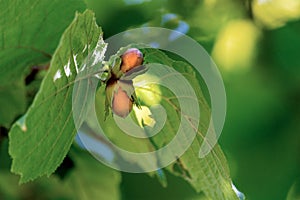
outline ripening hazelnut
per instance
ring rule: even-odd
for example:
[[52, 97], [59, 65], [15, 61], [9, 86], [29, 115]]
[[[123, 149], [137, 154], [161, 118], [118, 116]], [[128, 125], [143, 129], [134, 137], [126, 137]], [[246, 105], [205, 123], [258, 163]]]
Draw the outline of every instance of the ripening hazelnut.
[[114, 93], [112, 103], [112, 109], [113, 113], [119, 116], [124, 118], [127, 117], [130, 112], [131, 112], [133, 104], [132, 100], [128, 97], [127, 93], [120, 87], [119, 87], [117, 91]]
[[[107, 86], [106, 84], [106, 97], [109, 104], [111, 108], [113, 113], [119, 116], [124, 118], [128, 116], [132, 109], [133, 103], [132, 99], [129, 97], [132, 95], [128, 95], [128, 92], [130, 93], [135, 90], [134, 89], [132, 83], [133, 82], [128, 82], [128, 83], [116, 81], [112, 81], [108, 82]], [[130, 91], [126, 91], [125, 91], [125, 89]]]
[[126, 51], [125, 52], [121, 57], [122, 61], [121, 68], [120, 68], [123, 73], [125, 73], [131, 69], [135, 67], [140, 66], [143, 62], [143, 55], [139, 49], [135, 48], [131, 48]]

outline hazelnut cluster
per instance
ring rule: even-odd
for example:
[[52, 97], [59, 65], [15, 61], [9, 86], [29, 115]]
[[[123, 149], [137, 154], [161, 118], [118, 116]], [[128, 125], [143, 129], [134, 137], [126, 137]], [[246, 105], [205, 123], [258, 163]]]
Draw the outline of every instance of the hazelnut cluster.
[[[132, 80], [120, 80], [119, 75], [112, 69], [111, 76], [106, 84], [106, 98], [107, 104], [111, 109], [113, 113], [121, 117], [126, 118], [131, 111], [134, 101], [134, 89], [133, 85]], [[124, 53], [121, 57], [121, 64], [118, 70], [114, 70], [118, 72], [122, 71], [122, 74], [130, 73], [130, 71], [136, 67], [141, 66], [143, 62], [143, 54], [136, 48], [131, 48], [124, 52]]]

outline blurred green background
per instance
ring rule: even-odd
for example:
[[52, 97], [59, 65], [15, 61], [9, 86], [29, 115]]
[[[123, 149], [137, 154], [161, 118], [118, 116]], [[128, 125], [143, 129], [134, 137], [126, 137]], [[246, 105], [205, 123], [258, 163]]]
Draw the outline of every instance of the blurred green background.
[[[164, 27], [180, 31], [190, 36], [199, 42], [213, 58], [222, 74], [226, 89], [228, 102], [226, 123], [220, 139], [220, 144], [228, 159], [233, 181], [237, 188], [244, 193], [247, 199], [254, 200], [276, 200], [286, 199], [289, 190], [300, 174], [300, 42], [300, 0], [276, 0], [272, 1], [262, 0], [253, 1], [231, 0], [165, 0], [114, 0], [108, 1], [86, 0], [89, 8], [95, 11], [98, 23], [102, 26], [105, 38], [130, 28], [146, 25]], [[144, 193], [155, 188], [155, 184], [146, 184], [142, 187], [135, 183], [135, 179], [147, 178], [128, 174], [123, 177], [125, 182], [124, 187], [127, 191], [140, 191]]]
[[[300, 22], [300, 0], [294, 0], [175, 0], [85, 0], [88, 7], [96, 13], [97, 21], [103, 30], [105, 38], [134, 27], [149, 26], [165, 27], [183, 32], [199, 42], [212, 57], [218, 66], [225, 84], [227, 95], [227, 114], [225, 126], [219, 142], [227, 157], [233, 182], [240, 191], [250, 200], [279, 200], [286, 199], [289, 193], [289, 199], [300, 199], [299, 195], [300, 163]], [[123, 199], [143, 199], [147, 196], [151, 199], [196, 199], [196, 194], [184, 181], [167, 173], [169, 188], [162, 188], [157, 180], [145, 175], [123, 173], [121, 187]], [[27, 190], [43, 191], [43, 188], [37, 188], [32, 184], [23, 187], [19, 192], [23, 193], [23, 199], [39, 199], [26, 193]], [[18, 189], [5, 188], [6, 183], [0, 181], [0, 186], [11, 194], [16, 193]], [[45, 182], [43, 186], [49, 188], [50, 182]], [[8, 148], [5, 143], [0, 148]], [[1, 167], [9, 167], [9, 161], [6, 165]], [[59, 188], [53, 188], [59, 193]], [[2, 159], [8, 155], [1, 155]]]

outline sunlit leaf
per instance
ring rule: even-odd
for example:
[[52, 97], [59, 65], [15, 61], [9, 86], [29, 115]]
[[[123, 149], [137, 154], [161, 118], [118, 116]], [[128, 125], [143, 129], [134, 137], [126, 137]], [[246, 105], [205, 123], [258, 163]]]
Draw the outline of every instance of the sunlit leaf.
[[253, 13], [256, 20], [256, 21], [265, 27], [270, 28], [277, 28], [282, 26], [286, 24], [287, 22], [300, 19], [300, 2], [297, 0], [271, 0], [273, 1], [265, 0], [254, 0], [253, 2], [252, 0]]
[[[75, 19], [66, 30], [55, 53], [51, 62], [51, 66], [33, 103], [24, 117], [16, 123], [14, 125], [9, 133], [10, 144], [9, 153], [13, 159], [12, 172], [22, 175], [20, 182], [26, 182], [43, 175], [50, 175], [61, 164], [71, 145], [76, 132], [72, 115], [72, 96], [74, 81], [80, 66], [88, 54], [97, 47], [95, 51], [100, 52], [106, 47], [101, 37], [101, 29], [96, 25], [93, 13], [87, 10], [84, 14], [77, 14]], [[103, 58], [101, 56], [93, 59], [100, 62]]]
[[257, 46], [260, 36], [260, 32], [253, 22], [246, 20], [232, 20], [221, 30], [217, 38], [213, 48], [212, 55], [216, 63], [225, 71], [244, 71], [252, 66], [256, 57], [257, 50]]
[[[200, 85], [194, 70], [187, 64], [183, 62], [174, 61], [170, 59], [162, 53], [156, 50], [152, 51], [150, 50], [145, 52], [145, 61], [149, 62], [154, 62], [164, 64], [172, 67], [182, 74], [189, 82], [192, 86], [197, 96], [200, 109], [200, 116], [199, 129], [197, 132], [197, 136], [189, 149], [174, 163], [170, 166], [167, 167], [167, 170], [174, 174], [182, 177], [190, 183], [197, 192], [203, 191], [206, 196], [211, 199], [238, 199], [231, 187], [231, 181], [229, 176], [229, 172], [225, 158], [220, 148], [217, 144], [205, 158], [199, 158], [199, 150], [205, 136], [208, 126], [208, 122], [210, 115], [210, 111], [201, 91]], [[170, 127], [165, 130], [165, 134], [162, 136], [153, 137], [153, 141], [157, 146], [159, 148], [163, 147], [164, 143], [176, 135], [176, 128], [174, 131], [174, 124], [180, 124], [180, 113], [174, 111], [179, 109], [174, 101], [169, 101], [175, 96], [169, 96], [170, 94], [162, 92], [162, 99], [161, 103], [168, 113], [174, 113], [169, 121], [167, 119], [165, 126]]]

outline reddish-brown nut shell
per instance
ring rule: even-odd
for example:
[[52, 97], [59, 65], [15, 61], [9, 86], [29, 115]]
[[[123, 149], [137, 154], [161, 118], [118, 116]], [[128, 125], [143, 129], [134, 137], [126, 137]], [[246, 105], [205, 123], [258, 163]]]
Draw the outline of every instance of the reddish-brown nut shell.
[[131, 112], [133, 104], [132, 100], [130, 99], [125, 91], [124, 92], [120, 86], [117, 91], [114, 93], [112, 103], [112, 109], [113, 113], [119, 116], [124, 118], [127, 117], [130, 112]]
[[125, 73], [131, 69], [137, 66], [140, 66], [143, 62], [143, 55], [139, 49], [135, 48], [129, 48], [121, 57], [122, 59], [121, 70], [124, 74]]

